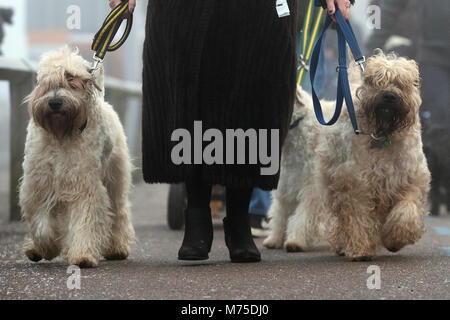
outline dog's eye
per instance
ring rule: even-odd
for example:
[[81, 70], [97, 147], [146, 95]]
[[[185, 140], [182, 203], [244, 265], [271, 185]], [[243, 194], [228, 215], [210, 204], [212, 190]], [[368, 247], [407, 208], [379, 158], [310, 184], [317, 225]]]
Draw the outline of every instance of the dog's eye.
[[66, 80], [70, 88], [75, 89], [76, 89], [76, 87], [74, 83], [74, 78], [70, 77], [67, 77]]
[[84, 90], [85, 86], [85, 82], [79, 79], [74, 78], [72, 79], [68, 79], [67, 81], [70, 88], [74, 90]]
[[70, 88], [74, 90], [80, 89], [78, 85], [77, 80], [72, 74], [66, 72], [65, 75], [67, 83]]

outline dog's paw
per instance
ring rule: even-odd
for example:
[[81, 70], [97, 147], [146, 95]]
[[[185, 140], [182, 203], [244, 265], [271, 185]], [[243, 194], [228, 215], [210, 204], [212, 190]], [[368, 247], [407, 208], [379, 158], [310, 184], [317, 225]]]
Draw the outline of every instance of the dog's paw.
[[400, 245], [398, 244], [390, 247], [386, 247], [387, 250], [391, 252], [395, 253], [401, 250], [404, 246], [405, 245]]
[[34, 250], [39, 253], [40, 256], [44, 259], [48, 261], [50, 261], [57, 257], [60, 253], [60, 249], [58, 244], [54, 239], [53, 237], [49, 236], [43, 237], [45, 236], [41, 236], [41, 237], [36, 238], [33, 245], [28, 247], [28, 251], [30, 249]]
[[97, 266], [98, 264], [98, 260], [91, 256], [82, 256], [80, 257], [68, 259], [69, 266], [70, 265], [76, 265], [80, 267], [81, 268], [93, 268]]
[[331, 243], [331, 247], [333, 252], [338, 256], [346, 256], [346, 251], [344, 246], [338, 245], [338, 246], [333, 243]]
[[370, 256], [369, 255], [365, 256], [360, 256], [348, 257], [352, 260], [350, 261], [357, 262], [372, 261], [373, 257], [374, 256]]
[[351, 250], [348, 247], [346, 251], [345, 250], [345, 255], [349, 260], [357, 262], [367, 261], [371, 261], [375, 255], [375, 247], [370, 247], [372, 248], [359, 248]]
[[278, 249], [282, 248], [283, 244], [282, 240], [281, 240], [275, 238], [269, 237], [264, 240], [263, 245], [264, 246], [269, 249]]
[[43, 258], [48, 261], [51, 261], [56, 258], [59, 254], [59, 249], [57, 249], [53, 251], [47, 251], [43, 254]]
[[367, 251], [354, 252], [352, 253], [346, 252], [345, 255], [349, 260], [356, 262], [371, 261], [375, 255], [375, 253], [370, 250], [365, 250]]
[[412, 232], [399, 226], [394, 226], [390, 228], [390, 234], [385, 229], [382, 235], [382, 242], [384, 247], [391, 252], [397, 252], [407, 245], [413, 244], [421, 238], [421, 232]]
[[34, 249], [27, 249], [25, 252], [25, 254], [28, 258], [30, 260], [33, 262], [38, 262], [42, 260], [42, 256]]
[[130, 249], [129, 243], [133, 242], [129, 239], [134, 239], [134, 232], [128, 235], [122, 242], [114, 241], [110, 245], [104, 252], [103, 250], [102, 256], [107, 260], [124, 260], [128, 258], [129, 254], [129, 247]]
[[296, 242], [294, 241], [286, 241], [284, 244], [285, 251], [289, 253], [302, 252], [306, 251], [305, 248]]
[[124, 260], [128, 258], [128, 252], [119, 252], [115, 253], [110, 253], [105, 255], [104, 258], [107, 260]]
[[337, 256], [345, 256], [345, 251], [343, 250], [336, 250], [334, 251]]
[[351, 261], [371, 261], [376, 254], [376, 246], [375, 244], [371, 244], [367, 246], [359, 246], [355, 247], [347, 246], [347, 247], [344, 252], [346, 257]]
[[407, 245], [414, 244], [414, 243], [418, 237], [415, 238], [415, 235], [411, 234], [409, 236], [407, 232], [404, 232], [402, 237], [396, 237], [391, 234], [385, 235], [382, 236], [382, 242], [384, 247], [391, 252], [395, 253], [396, 252], [400, 251], [401, 249]]
[[381, 239], [384, 247], [392, 252], [396, 252], [403, 248], [404, 246], [416, 243], [422, 236], [425, 230], [422, 215], [414, 203], [404, 201], [397, 204], [395, 208], [392, 210], [382, 228], [381, 233]]

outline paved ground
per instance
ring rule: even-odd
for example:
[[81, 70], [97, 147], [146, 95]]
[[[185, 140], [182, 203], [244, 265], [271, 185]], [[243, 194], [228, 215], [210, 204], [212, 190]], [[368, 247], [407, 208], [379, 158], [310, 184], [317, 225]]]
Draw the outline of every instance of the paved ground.
[[[406, 248], [396, 255], [382, 250], [373, 262], [348, 262], [343, 258], [333, 255], [326, 244], [319, 247], [317, 251], [309, 253], [288, 254], [281, 251], [262, 250], [263, 261], [258, 264], [233, 264], [229, 263], [219, 220], [215, 229], [215, 240], [209, 261], [196, 263], [179, 262], [175, 259], [182, 239], [182, 232], [169, 231], [166, 222], [165, 212], [166, 186], [152, 186], [138, 185], [133, 192], [134, 220], [139, 241], [133, 249], [130, 259], [124, 262], [101, 262], [99, 268], [81, 271], [81, 290], [71, 290], [67, 289], [67, 267], [62, 260], [35, 264], [28, 261], [19, 250], [25, 231], [23, 224], [0, 225], [0, 299], [196, 299], [450, 299], [450, 215], [437, 218], [427, 218], [428, 230], [423, 239], [415, 246]], [[368, 277], [367, 268], [372, 265], [378, 266], [381, 271], [381, 289], [369, 290], [366, 285]]]

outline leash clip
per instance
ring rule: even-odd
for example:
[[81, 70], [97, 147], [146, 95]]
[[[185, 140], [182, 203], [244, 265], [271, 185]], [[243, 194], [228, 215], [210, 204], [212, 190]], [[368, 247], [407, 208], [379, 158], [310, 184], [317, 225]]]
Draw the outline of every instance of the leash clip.
[[93, 61], [94, 59], [93, 65], [91, 71], [92, 72], [93, 72], [99, 69], [99, 65], [103, 63], [103, 59], [97, 57], [95, 53], [93, 56]]
[[365, 56], [361, 56], [363, 57], [359, 60], [354, 62], [361, 68], [361, 70], [363, 73], [365, 70], [366, 57]]
[[302, 53], [299, 57], [298, 62], [299, 63], [298, 70], [305, 69], [305, 71], [309, 72], [309, 64], [308, 66], [306, 60], [303, 55]]

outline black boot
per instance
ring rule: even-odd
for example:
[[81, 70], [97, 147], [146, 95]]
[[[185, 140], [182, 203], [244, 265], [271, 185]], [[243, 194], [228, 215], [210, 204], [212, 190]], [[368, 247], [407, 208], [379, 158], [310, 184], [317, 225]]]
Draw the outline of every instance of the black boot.
[[185, 231], [183, 243], [179, 251], [178, 256], [178, 260], [205, 260], [209, 258], [208, 253], [210, 252], [213, 239], [213, 227], [210, 207], [211, 187], [194, 181], [195, 182], [187, 182], [186, 186], [188, 201], [188, 207], [186, 211], [185, 227]]
[[259, 251], [254, 243], [249, 222], [249, 216], [245, 215], [236, 219], [238, 217], [228, 218], [229, 217], [223, 219], [225, 235], [225, 241], [229, 251], [231, 262], [235, 263], [258, 262], [262, 259]]
[[211, 214], [210, 210], [200, 209], [188, 209], [186, 212], [186, 219], [184, 239], [178, 254], [178, 260], [205, 260], [209, 259], [208, 253], [210, 252], [213, 239], [213, 230]]
[[230, 253], [231, 262], [257, 262], [261, 260], [261, 256], [254, 242], [251, 234], [250, 219], [248, 212], [249, 204], [253, 189], [249, 188], [226, 188], [226, 196], [227, 216], [224, 220], [225, 241]]

